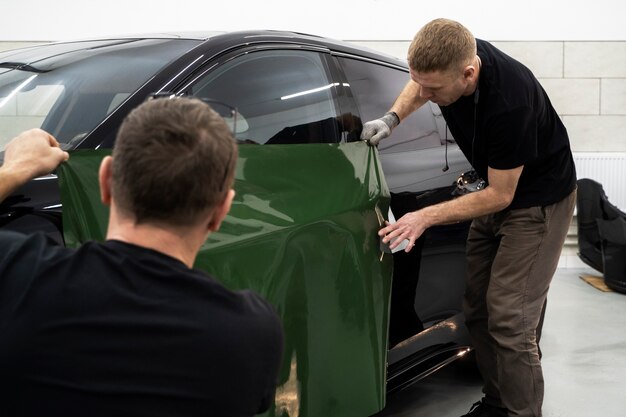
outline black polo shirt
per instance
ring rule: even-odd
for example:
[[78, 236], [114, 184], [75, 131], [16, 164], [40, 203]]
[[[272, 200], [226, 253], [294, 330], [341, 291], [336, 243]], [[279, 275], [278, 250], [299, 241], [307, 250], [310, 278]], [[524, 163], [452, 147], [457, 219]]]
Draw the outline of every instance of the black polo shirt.
[[90, 242], [75, 250], [52, 245], [42, 234], [27, 236], [11, 232], [0, 232], [0, 415], [10, 417], [61, 416], [65, 417], [102, 416], [173, 416], [252, 416], [272, 405], [282, 352], [282, 326], [273, 308], [259, 296], [249, 291], [232, 292], [203, 272], [191, 269], [178, 260], [156, 251], [118, 241]]
[[488, 180], [488, 167], [503, 170], [524, 166], [510, 209], [553, 204], [561, 200], [574, 190], [576, 182], [576, 174], [567, 131], [553, 107], [545, 91], [529, 69], [519, 62], [505, 54], [487, 42], [477, 39], [477, 53], [481, 60], [478, 91], [470, 96], [464, 96], [449, 106], [441, 106], [442, 113], [456, 141], [467, 158], [483, 179]]

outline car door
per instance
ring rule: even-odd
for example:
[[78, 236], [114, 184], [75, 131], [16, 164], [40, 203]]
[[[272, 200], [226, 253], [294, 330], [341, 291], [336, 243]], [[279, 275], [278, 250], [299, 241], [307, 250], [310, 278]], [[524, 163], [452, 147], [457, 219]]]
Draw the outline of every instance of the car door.
[[211, 61], [175, 89], [173, 93], [198, 97], [236, 107], [236, 123], [231, 123], [240, 146], [235, 181], [236, 195], [232, 207], [219, 232], [211, 235], [198, 256], [196, 267], [207, 270], [231, 288], [256, 290], [278, 309], [285, 331], [285, 353], [273, 415], [279, 416], [296, 406], [302, 416], [370, 415], [384, 406], [388, 308], [391, 274], [391, 258], [381, 252], [376, 232], [381, 225], [377, 212], [387, 212], [388, 192], [375, 152], [364, 143], [345, 143], [358, 138], [361, 126], [354, 114], [342, 112], [340, 105], [344, 86], [338, 81], [329, 62], [331, 55], [328, 50], [317, 46], [272, 45], [244, 47]]

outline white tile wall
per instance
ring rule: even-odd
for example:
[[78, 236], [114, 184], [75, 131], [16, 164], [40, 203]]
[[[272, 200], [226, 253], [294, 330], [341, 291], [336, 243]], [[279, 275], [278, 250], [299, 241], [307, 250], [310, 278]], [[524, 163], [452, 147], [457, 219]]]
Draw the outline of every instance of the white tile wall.
[[602, 79], [600, 96], [601, 98], [601, 115], [626, 115], [626, 78], [621, 78], [619, 79]]
[[564, 51], [564, 78], [588, 77], [597, 78], [626, 78], [626, 42], [565, 42]]
[[526, 65], [533, 73], [538, 78], [563, 78], [563, 42], [493, 42], [493, 45], [500, 49], [504, 52]]
[[547, 93], [554, 107], [559, 115], [596, 115], [600, 114], [600, 79], [583, 79], [579, 78], [565, 79], [562, 78], [558, 79], [549, 78], [539, 80]]
[[613, 115], [599, 116], [592, 115], [586, 116], [563, 116], [563, 121], [568, 131], [573, 151], [578, 152], [626, 152], [626, 116], [611, 116]]

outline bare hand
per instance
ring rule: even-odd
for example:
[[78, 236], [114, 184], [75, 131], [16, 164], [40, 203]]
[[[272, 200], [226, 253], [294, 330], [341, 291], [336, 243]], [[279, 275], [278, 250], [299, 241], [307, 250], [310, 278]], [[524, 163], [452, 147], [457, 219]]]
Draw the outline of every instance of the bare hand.
[[62, 162], [69, 158], [69, 154], [61, 149], [56, 139], [48, 133], [40, 129], [32, 129], [22, 133], [16, 137], [6, 146], [5, 150], [4, 163], [2, 168], [12, 172], [25, 182], [35, 177], [50, 173]]
[[424, 232], [428, 226], [421, 215], [420, 211], [416, 211], [405, 214], [397, 222], [393, 223], [386, 222], [386, 226], [381, 229], [378, 233], [379, 236], [383, 237], [383, 243], [390, 243], [390, 249], [394, 249], [406, 239], [409, 241], [407, 246], [404, 252], [409, 252], [414, 246], [416, 241]]

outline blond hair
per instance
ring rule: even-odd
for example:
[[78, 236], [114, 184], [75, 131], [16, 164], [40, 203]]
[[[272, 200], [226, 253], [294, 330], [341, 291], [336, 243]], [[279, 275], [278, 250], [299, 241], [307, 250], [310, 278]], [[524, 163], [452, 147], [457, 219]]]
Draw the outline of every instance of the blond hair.
[[476, 55], [476, 40], [470, 31], [458, 22], [447, 19], [439, 18], [428, 23], [417, 32], [408, 50], [408, 62], [410, 67], [417, 72], [425, 72], [444, 71], [460, 69], [469, 63]]

